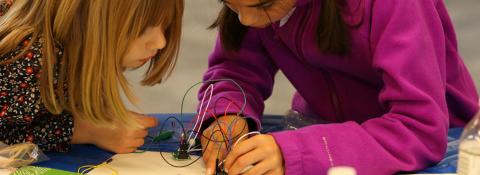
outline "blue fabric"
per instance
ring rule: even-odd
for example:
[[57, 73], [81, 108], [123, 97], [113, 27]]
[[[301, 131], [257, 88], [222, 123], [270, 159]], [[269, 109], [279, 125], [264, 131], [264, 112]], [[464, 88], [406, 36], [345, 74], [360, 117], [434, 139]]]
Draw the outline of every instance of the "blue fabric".
[[443, 160], [436, 165], [432, 167], [419, 172], [417, 173], [426, 173], [424, 174], [433, 173], [455, 173], [457, 168], [457, 164], [459, 148], [459, 139], [463, 130], [463, 128], [453, 128], [448, 130], [448, 143], [447, 152], [446, 152]]
[[[73, 145], [71, 151], [67, 153], [46, 152], [45, 154], [51, 159], [49, 160], [35, 164], [35, 166], [46, 167], [69, 171], [76, 172], [79, 167], [86, 165], [95, 165], [105, 161], [114, 155], [113, 153], [103, 150], [92, 145]], [[178, 141], [182, 130], [180, 125], [175, 120], [169, 120], [165, 123], [164, 120], [171, 116], [177, 117], [184, 125], [186, 129], [191, 129], [193, 124], [191, 121], [194, 115], [192, 114], [186, 114], [180, 117], [179, 114], [154, 114], [159, 120], [159, 127], [150, 130], [148, 135], [153, 137], [158, 135], [161, 125], [164, 124], [164, 128], [163, 131], [174, 131], [175, 133], [171, 139], [165, 141], [153, 143], [150, 139], [146, 139], [145, 145], [140, 149], [145, 149], [151, 151], [166, 151], [173, 152], [178, 146]], [[438, 164], [432, 167], [419, 172], [417, 173], [455, 173], [457, 165], [459, 138], [463, 129], [461, 128], [454, 128], [449, 130], [448, 135], [448, 149], [444, 159]], [[262, 118], [263, 133], [285, 130], [283, 116], [276, 116], [268, 115]]]

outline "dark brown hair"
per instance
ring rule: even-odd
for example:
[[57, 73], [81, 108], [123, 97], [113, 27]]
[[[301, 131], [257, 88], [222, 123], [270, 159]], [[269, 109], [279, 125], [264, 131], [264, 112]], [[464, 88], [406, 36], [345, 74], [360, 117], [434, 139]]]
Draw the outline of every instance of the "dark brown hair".
[[[344, 0], [323, 0], [316, 31], [316, 35], [318, 47], [323, 53], [332, 54], [343, 55], [349, 52], [350, 48], [350, 39], [346, 23], [344, 21], [341, 14], [341, 9], [345, 4]], [[248, 27], [241, 24], [236, 13], [226, 6], [224, 6], [220, 12], [217, 18], [209, 28], [211, 29], [218, 28], [219, 30], [222, 46], [225, 49], [229, 51], [238, 51], [241, 45], [244, 36], [248, 28]]]

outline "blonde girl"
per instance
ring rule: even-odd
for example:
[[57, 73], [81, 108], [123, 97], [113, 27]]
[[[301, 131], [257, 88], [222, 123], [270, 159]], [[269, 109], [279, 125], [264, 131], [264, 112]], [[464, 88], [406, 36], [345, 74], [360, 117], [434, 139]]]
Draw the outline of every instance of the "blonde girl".
[[9, 9], [0, 18], [0, 141], [10, 144], [25, 142], [33, 142], [46, 151], [68, 151], [70, 144], [93, 144], [101, 148], [118, 153], [131, 152], [143, 144], [143, 140], [147, 133], [146, 129], [156, 125], [156, 119], [127, 111], [121, 99], [121, 93], [125, 93], [130, 101], [134, 99], [123, 73], [126, 69], [139, 67], [147, 63], [149, 64], [142, 85], [154, 85], [163, 81], [167, 78], [175, 64], [179, 46], [184, 0], [17, 0], [9, 5]]

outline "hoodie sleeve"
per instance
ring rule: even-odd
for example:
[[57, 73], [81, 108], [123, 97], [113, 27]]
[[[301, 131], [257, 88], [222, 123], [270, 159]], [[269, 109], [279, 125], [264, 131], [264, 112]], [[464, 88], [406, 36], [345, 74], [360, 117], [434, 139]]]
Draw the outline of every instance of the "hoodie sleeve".
[[272, 134], [282, 150], [285, 162], [286, 175], [325, 174], [331, 166], [353, 166], [360, 175], [377, 175], [392, 174], [405, 171], [414, 171], [426, 168], [441, 160], [446, 149], [447, 143], [447, 134], [449, 123], [447, 106], [445, 97], [446, 87], [446, 71], [445, 39], [441, 20], [436, 10], [437, 5], [444, 5], [443, 1], [425, 0], [380, 0], [373, 1], [372, 8], [370, 42], [373, 55], [373, 66], [382, 78], [384, 84], [378, 98], [382, 106], [387, 112], [381, 116], [366, 121], [362, 123], [350, 122], [332, 124], [314, 125], [294, 131], [285, 131]]
[[[209, 57], [208, 68], [203, 77], [204, 81], [220, 79], [232, 79], [243, 88], [247, 102], [242, 115], [250, 119], [249, 124], [254, 124], [249, 128], [253, 130], [261, 128], [260, 119], [264, 109], [264, 100], [271, 96], [274, 81], [274, 77], [278, 69], [267, 54], [263, 47], [262, 42], [256, 30], [249, 29], [244, 37], [242, 46], [238, 52], [230, 52], [223, 49], [218, 38], [214, 51]], [[236, 114], [244, 103], [243, 94], [233, 82], [227, 81], [221, 81], [214, 84], [214, 90], [212, 99], [208, 109], [212, 111], [217, 115], [223, 115], [225, 112], [231, 114]], [[204, 94], [208, 86], [208, 82], [201, 87], [199, 94], [199, 100], [202, 100]], [[227, 107], [231, 100], [237, 105], [231, 105], [227, 110]], [[210, 119], [207, 116], [205, 120]], [[210, 123], [207, 120], [206, 124]]]

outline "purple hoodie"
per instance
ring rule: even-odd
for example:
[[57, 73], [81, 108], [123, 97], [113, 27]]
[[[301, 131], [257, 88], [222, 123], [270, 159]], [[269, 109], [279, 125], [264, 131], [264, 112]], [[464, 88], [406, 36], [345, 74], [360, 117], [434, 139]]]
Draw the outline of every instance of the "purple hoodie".
[[[218, 40], [215, 49], [209, 59], [209, 67], [204, 76], [204, 80], [230, 78], [240, 83], [247, 93], [247, 103], [244, 115], [253, 119], [261, 128], [259, 120], [264, 110], [264, 101], [271, 95], [275, 74], [280, 70], [284, 73], [296, 89], [291, 109], [299, 111], [305, 116], [317, 117], [333, 124], [318, 124], [292, 131], [283, 131], [272, 134], [282, 151], [287, 175], [325, 174], [329, 167], [345, 165], [354, 167], [360, 175], [392, 174], [402, 171], [413, 171], [422, 169], [432, 165], [441, 160], [446, 150], [448, 128], [462, 126], [471, 119], [478, 109], [478, 98], [474, 84], [458, 52], [455, 33], [443, 0], [347, 0], [348, 8], [344, 8], [344, 18], [350, 27], [352, 48], [351, 53], [345, 56], [328, 55], [319, 51], [315, 39], [315, 33], [321, 0], [298, 0], [296, 8], [292, 15], [282, 27], [277, 23], [262, 29], [250, 28], [245, 37], [240, 51], [236, 53], [227, 53], [221, 46]], [[242, 95], [231, 82], [216, 83], [213, 101], [223, 97], [230, 98], [239, 104], [243, 104]], [[218, 114], [223, 113], [228, 103], [220, 100], [214, 107]], [[207, 86], [204, 86], [199, 93], [200, 99]], [[239, 110], [230, 108], [228, 112], [234, 113]]]

